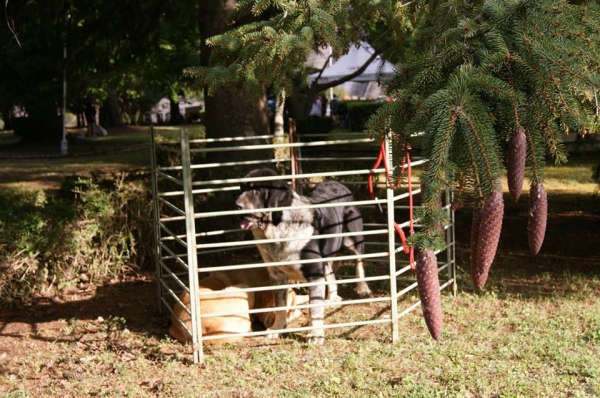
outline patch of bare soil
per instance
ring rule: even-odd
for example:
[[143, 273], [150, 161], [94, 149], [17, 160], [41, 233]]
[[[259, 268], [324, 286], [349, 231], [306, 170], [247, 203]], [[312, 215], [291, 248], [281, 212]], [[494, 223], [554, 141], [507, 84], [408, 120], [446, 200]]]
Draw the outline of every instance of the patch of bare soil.
[[125, 277], [119, 280], [112, 280], [102, 285], [88, 285], [78, 289], [73, 289], [58, 297], [36, 297], [29, 302], [0, 310], [0, 357], [8, 355], [13, 358], [30, 355], [31, 351], [42, 351], [59, 341], [75, 341], [82, 337], [77, 333], [71, 333], [73, 328], [91, 331], [95, 331], [104, 320], [125, 319], [127, 328], [132, 332], [147, 334], [160, 334], [163, 326], [155, 327], [162, 323], [157, 313], [157, 286], [151, 275], [138, 275]]

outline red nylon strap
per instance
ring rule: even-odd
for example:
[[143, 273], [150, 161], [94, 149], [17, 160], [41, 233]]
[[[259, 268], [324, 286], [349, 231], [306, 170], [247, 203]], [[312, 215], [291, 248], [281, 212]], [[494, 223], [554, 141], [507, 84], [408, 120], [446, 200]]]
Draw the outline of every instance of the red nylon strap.
[[[409, 202], [409, 232], [411, 236], [414, 232], [413, 211], [413, 203], [411, 179], [412, 175], [410, 156], [409, 152], [407, 152], [402, 161], [402, 165], [401, 174], [404, 170], [406, 165], [407, 171]], [[394, 228], [400, 238], [404, 253], [409, 255], [410, 268], [415, 269], [414, 253], [414, 248], [408, 246], [406, 235], [398, 223], [394, 222]], [[384, 164], [387, 181], [392, 189], [395, 189], [399, 187], [398, 180], [392, 181], [387, 160]], [[382, 140], [378, 157], [372, 169], [377, 169], [380, 165], [385, 155], [385, 141]], [[368, 183], [369, 193], [372, 200], [376, 199], [373, 186], [373, 174], [371, 173], [368, 177]], [[410, 151], [410, 145], [407, 149]]]

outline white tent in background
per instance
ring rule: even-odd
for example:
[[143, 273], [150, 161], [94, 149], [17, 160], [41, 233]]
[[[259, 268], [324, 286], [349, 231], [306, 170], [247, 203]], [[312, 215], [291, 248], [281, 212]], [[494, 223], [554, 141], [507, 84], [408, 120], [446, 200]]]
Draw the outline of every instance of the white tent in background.
[[[318, 79], [318, 83], [325, 83], [333, 81], [349, 75], [353, 73], [366, 63], [368, 59], [372, 56], [375, 50], [366, 42], [361, 42], [359, 47], [351, 46], [349, 52], [334, 62], [332, 66], [326, 68]], [[381, 56], [377, 56], [368, 66], [364, 72], [350, 80], [353, 82], [371, 82], [379, 79], [384, 80], [390, 77], [394, 72], [394, 65], [387, 61], [382, 60]], [[313, 83], [318, 76], [319, 72], [309, 75], [308, 81], [309, 85]]]

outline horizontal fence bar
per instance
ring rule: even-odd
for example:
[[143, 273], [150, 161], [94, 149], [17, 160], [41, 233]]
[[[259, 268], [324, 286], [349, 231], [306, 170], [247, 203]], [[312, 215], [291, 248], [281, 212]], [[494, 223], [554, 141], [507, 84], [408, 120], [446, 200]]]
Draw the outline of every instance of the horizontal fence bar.
[[198, 148], [190, 149], [190, 153], [208, 153], [212, 152], [235, 151], [258, 150], [271, 149], [304, 147], [336, 145], [359, 143], [368, 143], [374, 141], [368, 137], [363, 139], [341, 140], [328, 140], [309, 142], [286, 143], [276, 144], [267, 144], [247, 145], [223, 147], [205, 148]]
[[[281, 334], [286, 333], [292, 333], [310, 331], [316, 328], [312, 326], [307, 326], [303, 327], [290, 327], [280, 330], [272, 330], [252, 332], [236, 334], [236, 336], [243, 337], [256, 337], [265, 336], [273, 333], [277, 333]], [[353, 322], [330, 324], [325, 323], [322, 327], [324, 329], [330, 329], [337, 328], [363, 326], [385, 324], [392, 322], [388, 319], [379, 319], [377, 320], [369, 320], [357, 322]], [[214, 336], [207, 336], [203, 338], [204, 341], [215, 340], [224, 337]]]
[[[211, 185], [216, 185], [237, 184], [251, 182], [276, 181], [283, 180], [285, 181], [297, 179], [306, 179], [315, 177], [315, 173], [308, 173], [304, 174], [300, 174], [253, 177], [247, 177], [235, 178], [221, 179], [206, 181], [195, 181], [191, 184], [194, 186]], [[319, 177], [337, 177], [350, 176], [385, 173], [385, 169], [381, 168], [376, 169], [362, 169], [350, 171], [338, 171], [317, 173]]]
[[[269, 312], [275, 312], [279, 310], [306, 309], [321, 307], [338, 307], [343, 306], [367, 304], [383, 302], [390, 302], [390, 297], [378, 297], [376, 298], [372, 298], [358, 299], [344, 302], [344, 301], [335, 302], [327, 301], [317, 304], [299, 304], [292, 306], [274, 307], [270, 307], [266, 309], [260, 308], [262, 309], [249, 310], [234, 313], [226, 312], [219, 313], [215, 312], [208, 315], [202, 315], [202, 318], [211, 318], [232, 315], [247, 314], [251, 314]], [[282, 330], [287, 332], [287, 329]], [[219, 291], [215, 291], [217, 294]]]
[[172, 256], [168, 258], [171, 260], [174, 260], [181, 266], [187, 270], [188, 268], [188, 264], [182, 260], [180, 255], [178, 255], [173, 252], [166, 245], [160, 244], [161, 250], [167, 251]]
[[[290, 242], [300, 240], [306, 240], [306, 237], [293, 237], [291, 238], [267, 239], [261, 239], [239, 242], [234, 242], [235, 245], [240, 246], [255, 246], [261, 244]], [[326, 239], [337, 236], [346, 237], [356, 236], [361, 235], [366, 236], [370, 235], [383, 234], [388, 232], [388, 230], [373, 230], [375, 231], [352, 232], [337, 234], [326, 234], [316, 235], [311, 238], [311, 240], [317, 240]], [[226, 247], [232, 246], [232, 242], [221, 242], [219, 243], [198, 244], [199, 249], [209, 248]]]
[[271, 164], [283, 162], [289, 162], [291, 158], [276, 158], [278, 159], [262, 160], [236, 161], [234, 162], [209, 163], [192, 165], [191, 168], [192, 170], [213, 168], [220, 167], [245, 166], [254, 165], [258, 165]]
[[[181, 239], [179, 235], [175, 235], [166, 225], [162, 224], [160, 226], [160, 230], [166, 233], [169, 241], [173, 241], [180, 244], [182, 247], [187, 248], [187, 242], [182, 239]], [[164, 242], [165, 240], [166, 239], [162, 238], [161, 237], [160, 242]]]
[[178, 214], [186, 216], [185, 215], [185, 211], [179, 208], [175, 205], [163, 198], [159, 196], [157, 199], [158, 200], [160, 204], [162, 204], [166, 206]]
[[291, 265], [295, 265], [315, 263], [321, 262], [326, 260], [326, 259], [338, 261], [344, 261], [352, 259], [359, 259], [357, 258], [366, 259], [376, 257], [382, 257], [389, 256], [389, 253], [385, 252], [381, 252], [379, 253], [372, 253], [364, 254], [359, 256], [357, 255], [332, 257], [320, 259], [308, 259], [293, 261], [285, 261], [264, 263], [257, 263], [249, 264], [241, 266], [228, 266], [208, 267], [202, 268], [207, 272], [230, 269], [232, 270], [236, 269], [255, 268], [270, 267], [274, 266]]
[[199, 143], [203, 143], [203, 144], [207, 143], [224, 142], [238, 142], [252, 140], [258, 140], [265, 139], [272, 140], [274, 136], [272, 135], [261, 135], [259, 136], [234, 136], [230, 137], [210, 138], [206, 138], [190, 139], [190, 144]]
[[[180, 186], [184, 185], [183, 184], [183, 181], [171, 175], [160, 170], [154, 171], [157, 176], [165, 179], [171, 182]], [[177, 171], [181, 171], [181, 166], [179, 166], [178, 168], [177, 166]]]

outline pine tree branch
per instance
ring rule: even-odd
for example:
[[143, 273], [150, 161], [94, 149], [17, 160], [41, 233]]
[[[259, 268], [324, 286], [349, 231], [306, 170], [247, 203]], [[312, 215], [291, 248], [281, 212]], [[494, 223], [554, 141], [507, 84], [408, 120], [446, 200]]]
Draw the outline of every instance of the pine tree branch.
[[475, 186], [478, 192], [478, 195], [480, 200], [484, 200], [484, 195], [482, 191], [481, 182], [479, 176], [476, 160], [474, 154], [473, 149], [469, 140], [466, 140], [466, 146], [468, 150], [470, 159], [471, 159], [471, 167], [473, 171], [473, 175], [475, 180]]
[[467, 123], [471, 132], [477, 143], [480, 155], [482, 156], [483, 162], [492, 187], [496, 178], [493, 174], [490, 162], [488, 156], [487, 152], [483, 143], [483, 141], [476, 127], [473, 122], [462, 110], [458, 110], [457, 112], [460, 118], [465, 120]]
[[527, 139], [528, 144], [528, 148], [531, 154], [531, 158], [532, 160], [531, 164], [532, 170], [532, 183], [536, 183], [541, 182], [539, 178], [539, 172], [538, 170], [536, 148], [533, 140], [532, 135], [529, 129], [526, 129], [525, 132]]
[[[435, 143], [434, 145], [435, 149], [431, 151], [430, 162], [432, 166], [428, 167], [428, 174], [431, 178], [432, 182], [438, 183], [444, 180], [447, 167], [447, 161], [449, 149], [451, 144], [455, 126], [457, 121], [457, 116], [454, 112], [450, 117], [450, 120], [444, 130], [437, 130], [435, 134]], [[444, 173], [443, 176], [439, 174]]]

